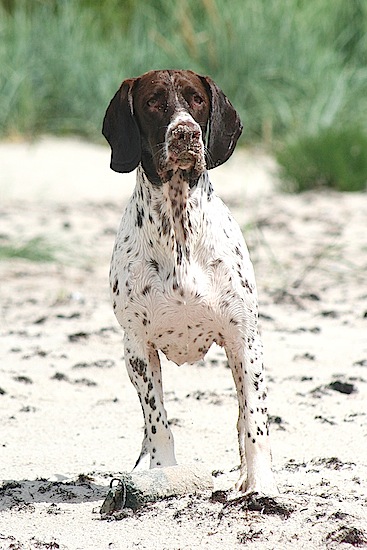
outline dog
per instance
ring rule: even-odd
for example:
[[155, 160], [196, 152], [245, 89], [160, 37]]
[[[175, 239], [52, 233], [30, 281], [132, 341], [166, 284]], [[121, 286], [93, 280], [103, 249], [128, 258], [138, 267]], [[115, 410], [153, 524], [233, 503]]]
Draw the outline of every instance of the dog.
[[111, 147], [111, 169], [123, 173], [137, 169], [136, 187], [124, 213], [117, 235], [112, 258], [110, 274], [111, 293], [114, 312], [124, 331], [125, 362], [129, 376], [139, 396], [145, 423], [143, 443], [135, 468], [144, 468], [148, 460], [150, 468], [176, 465], [173, 437], [164, 406], [159, 351], [176, 364], [193, 363], [203, 358], [214, 342], [225, 349], [236, 387], [239, 405], [238, 430], [240, 461], [240, 475], [236, 488], [245, 493], [273, 494], [277, 492], [272, 471], [262, 345], [258, 329], [258, 303], [253, 267], [240, 229], [227, 208], [215, 194], [208, 175], [209, 170], [224, 163], [232, 154], [242, 130], [240, 118], [229, 100], [212, 79], [187, 70], [160, 70], [148, 72], [139, 77], [125, 80], [109, 104], [103, 123], [103, 133]]

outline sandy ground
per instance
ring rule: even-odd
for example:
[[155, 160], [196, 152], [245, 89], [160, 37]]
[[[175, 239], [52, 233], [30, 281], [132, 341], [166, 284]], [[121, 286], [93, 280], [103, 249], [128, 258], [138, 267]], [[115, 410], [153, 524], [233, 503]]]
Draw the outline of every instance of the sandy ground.
[[179, 368], [166, 362], [163, 371], [166, 405], [175, 436], [177, 459], [183, 463], [196, 461], [214, 472], [215, 491], [161, 501], [127, 517], [112, 521], [102, 520], [98, 512], [112, 476], [132, 468], [140, 448], [143, 422], [138, 400], [123, 366], [122, 334], [112, 313], [107, 279], [115, 232], [124, 206], [134, 184], [133, 176], [119, 176], [109, 171], [109, 149], [73, 140], [45, 139], [32, 144], [0, 144], [0, 245], [19, 244], [41, 236], [56, 250], [58, 262], [36, 263], [18, 259], [0, 261], [1, 334], [0, 361], [0, 400], [1, 430], [0, 453], [0, 550], [48, 549], [79, 550], [135, 549], [295, 549], [367, 547], [367, 194], [310, 193], [299, 196], [285, 196], [274, 189], [273, 162], [259, 153], [238, 152], [225, 166], [213, 171], [211, 178], [218, 193], [226, 200], [244, 230], [256, 271], [261, 307], [261, 327], [266, 352], [274, 470], [281, 495], [274, 504], [255, 509], [229, 491], [235, 481], [239, 462], [235, 427], [237, 406], [231, 374], [220, 348], [212, 349], [203, 363]]

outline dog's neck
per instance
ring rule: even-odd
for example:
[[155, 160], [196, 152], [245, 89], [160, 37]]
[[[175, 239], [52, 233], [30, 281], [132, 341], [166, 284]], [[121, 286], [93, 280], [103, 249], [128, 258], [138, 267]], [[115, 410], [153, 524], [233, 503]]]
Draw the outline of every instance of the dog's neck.
[[[188, 209], [189, 185], [183, 174], [178, 171], [172, 177], [169, 181], [163, 184], [162, 188], [164, 199], [166, 202], [171, 222], [176, 243], [185, 250], [191, 230], [191, 226], [190, 213]], [[187, 250], [186, 257], [189, 253]]]
[[135, 192], [143, 201], [145, 197], [154, 227], [154, 231], [158, 233], [155, 237], [155, 242], [161, 242], [162, 246], [171, 247], [177, 267], [190, 261], [190, 250], [196, 249], [193, 242], [197, 240], [201, 225], [203, 220], [199, 213], [203, 211], [201, 202], [210, 201], [213, 191], [207, 171], [202, 173], [195, 186], [191, 187], [184, 171], [179, 170], [173, 174], [171, 179], [159, 186], [151, 182], [140, 165], [137, 170], [137, 183]]

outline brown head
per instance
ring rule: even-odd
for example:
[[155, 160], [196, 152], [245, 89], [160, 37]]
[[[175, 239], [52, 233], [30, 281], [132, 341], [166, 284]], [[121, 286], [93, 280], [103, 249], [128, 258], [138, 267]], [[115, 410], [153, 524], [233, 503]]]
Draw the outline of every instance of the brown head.
[[199, 76], [191, 71], [164, 70], [148, 72], [139, 77], [125, 80], [111, 101], [106, 113], [103, 124], [103, 133], [111, 147], [111, 168], [118, 172], [131, 172], [141, 163], [151, 183], [160, 184], [169, 179], [176, 170], [181, 170], [188, 178], [191, 184], [195, 183], [203, 171], [218, 166], [226, 161], [232, 153], [242, 130], [242, 126], [237, 113], [225, 95], [209, 77]]

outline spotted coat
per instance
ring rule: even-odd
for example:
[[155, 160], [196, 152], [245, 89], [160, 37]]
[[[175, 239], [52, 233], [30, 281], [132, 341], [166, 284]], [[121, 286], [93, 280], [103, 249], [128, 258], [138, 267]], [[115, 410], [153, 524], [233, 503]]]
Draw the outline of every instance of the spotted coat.
[[189, 71], [152, 71], [138, 78], [125, 81], [107, 108], [103, 131], [112, 148], [111, 166], [115, 171], [126, 172], [137, 168], [136, 187], [123, 215], [115, 243], [110, 272], [111, 294], [115, 314], [124, 331], [125, 361], [130, 378], [138, 393], [144, 415], [145, 427], [142, 449], [135, 468], [144, 468], [148, 459], [151, 468], [176, 465], [173, 439], [163, 401], [159, 350], [176, 364], [193, 363], [203, 358], [214, 342], [225, 349], [235, 382], [239, 404], [238, 431], [241, 467], [237, 488], [245, 492], [276, 493], [271, 467], [262, 345], [258, 330], [258, 305], [254, 273], [246, 245], [238, 225], [225, 205], [214, 193], [207, 170], [223, 163], [232, 153], [242, 128], [238, 115], [226, 97], [210, 78], [199, 76]]

